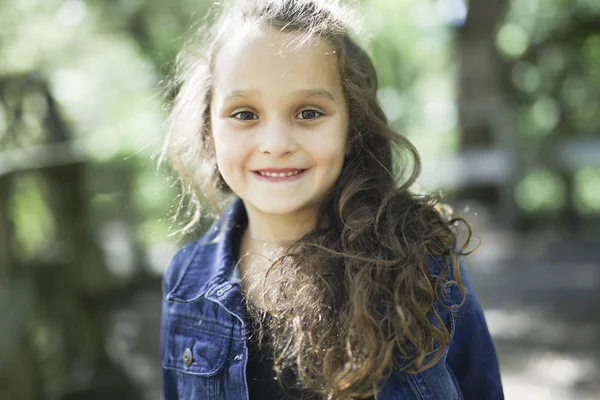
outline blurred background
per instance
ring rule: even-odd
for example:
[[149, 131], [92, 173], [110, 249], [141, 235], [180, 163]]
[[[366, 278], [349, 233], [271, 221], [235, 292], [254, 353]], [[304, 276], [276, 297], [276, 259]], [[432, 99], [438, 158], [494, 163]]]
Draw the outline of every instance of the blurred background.
[[[168, 235], [175, 228], [170, 219], [178, 192], [167, 173], [157, 169], [165, 116], [164, 81], [193, 23], [203, 16], [211, 0], [0, 0], [0, 399], [160, 399], [158, 347], [161, 275], [181, 240]], [[497, 347], [507, 399], [600, 399], [600, 0], [366, 0], [356, 3], [364, 17], [364, 32], [360, 37], [374, 59], [380, 75], [380, 99], [393, 126], [410, 138], [421, 152], [425, 166], [417, 190], [443, 193], [445, 200], [471, 223], [482, 246], [466, 261]]]

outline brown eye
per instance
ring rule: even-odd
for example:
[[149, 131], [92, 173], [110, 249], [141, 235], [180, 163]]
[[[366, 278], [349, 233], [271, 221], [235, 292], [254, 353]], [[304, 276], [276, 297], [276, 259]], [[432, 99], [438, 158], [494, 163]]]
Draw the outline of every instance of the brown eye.
[[241, 120], [251, 120], [258, 119], [258, 117], [253, 112], [247, 111], [242, 111], [233, 115], [234, 118]]
[[323, 114], [318, 111], [310, 109], [304, 110], [300, 112], [297, 116], [298, 119], [310, 120], [315, 119], [322, 115]]

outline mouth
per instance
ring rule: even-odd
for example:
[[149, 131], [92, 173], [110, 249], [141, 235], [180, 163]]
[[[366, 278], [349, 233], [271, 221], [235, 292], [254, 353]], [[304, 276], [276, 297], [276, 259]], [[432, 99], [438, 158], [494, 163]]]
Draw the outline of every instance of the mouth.
[[281, 169], [277, 170], [274, 169], [270, 170], [257, 170], [253, 172], [258, 179], [269, 182], [279, 182], [292, 181], [298, 179], [303, 176], [307, 169]]
[[279, 172], [259, 171], [253, 171], [256, 173], [260, 174], [261, 176], [274, 177], [285, 177], [294, 176], [299, 174], [305, 171], [305, 169], [297, 169], [299, 170], [295, 170], [283, 172]]

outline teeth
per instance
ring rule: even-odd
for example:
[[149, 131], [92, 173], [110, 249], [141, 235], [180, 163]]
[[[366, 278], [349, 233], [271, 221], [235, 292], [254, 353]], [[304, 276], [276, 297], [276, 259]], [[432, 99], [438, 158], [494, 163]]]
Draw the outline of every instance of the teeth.
[[275, 173], [265, 172], [259, 171], [260, 174], [264, 176], [273, 177], [286, 177], [294, 175], [296, 175], [302, 171], [300, 170], [296, 170], [296, 171], [285, 173]]

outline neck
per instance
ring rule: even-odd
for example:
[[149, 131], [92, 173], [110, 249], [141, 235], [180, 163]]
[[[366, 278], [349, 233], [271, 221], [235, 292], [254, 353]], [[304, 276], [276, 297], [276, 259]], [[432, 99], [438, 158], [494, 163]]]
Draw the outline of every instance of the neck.
[[242, 236], [240, 246], [240, 257], [238, 261], [238, 266], [243, 289], [249, 302], [260, 308], [264, 308], [263, 299], [265, 292], [264, 285], [268, 269], [277, 258], [287, 253], [289, 246], [309, 232], [317, 225], [318, 210], [314, 209], [285, 215], [274, 215], [264, 214], [259, 210], [245, 203], [245, 207], [248, 220], [247, 227]]
[[275, 215], [265, 214], [255, 208], [246, 205], [246, 209], [248, 218], [248, 224], [244, 235], [250, 243], [255, 243], [261, 246], [266, 245], [278, 247], [284, 247], [291, 244], [312, 230], [316, 225], [318, 211], [313, 209], [286, 215]]

